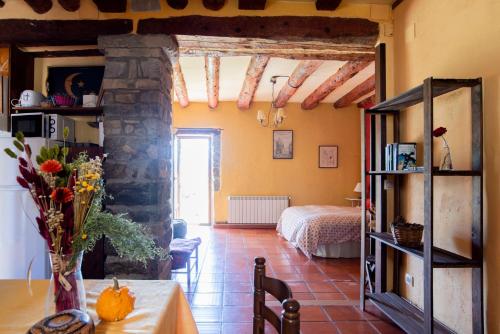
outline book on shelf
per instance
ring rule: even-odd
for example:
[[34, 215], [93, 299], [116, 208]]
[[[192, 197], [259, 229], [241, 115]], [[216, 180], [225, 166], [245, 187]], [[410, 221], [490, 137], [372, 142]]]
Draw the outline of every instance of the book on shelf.
[[387, 144], [385, 150], [385, 171], [402, 170], [408, 170], [416, 168], [416, 143], [393, 143], [391, 144]]

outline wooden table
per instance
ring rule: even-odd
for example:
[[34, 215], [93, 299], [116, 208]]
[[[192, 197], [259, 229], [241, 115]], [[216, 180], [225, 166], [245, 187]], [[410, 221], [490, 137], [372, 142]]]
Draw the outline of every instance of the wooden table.
[[[87, 304], [87, 311], [94, 320], [96, 327], [96, 333], [143, 333], [166, 334], [197, 334], [198, 331], [186, 298], [179, 284], [173, 281], [145, 280], [121, 280], [120, 285], [127, 285], [136, 296], [135, 309], [124, 321], [110, 323], [100, 322], [95, 312], [96, 299], [104, 288], [112, 285], [112, 280], [85, 280]], [[45, 300], [49, 282], [45, 280], [32, 280], [32, 296], [29, 292], [26, 280], [0, 280], [0, 334], [14, 334], [25, 333], [34, 323], [45, 317]]]

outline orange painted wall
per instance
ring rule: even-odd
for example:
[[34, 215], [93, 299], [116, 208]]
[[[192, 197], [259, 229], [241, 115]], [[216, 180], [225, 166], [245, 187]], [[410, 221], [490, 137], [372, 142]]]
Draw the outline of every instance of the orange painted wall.
[[[500, 277], [500, 226], [498, 222], [500, 218], [500, 147], [500, 67], [497, 62], [500, 57], [500, 45], [497, 41], [500, 34], [500, 2], [487, 0], [476, 1], [458, 0], [405, 0], [394, 12], [395, 27], [394, 34], [394, 50], [395, 58], [394, 69], [396, 93], [400, 93], [422, 82], [424, 78], [431, 76], [445, 78], [483, 78], [484, 102], [484, 127], [485, 181], [484, 185], [485, 299], [485, 312], [487, 324], [487, 333], [500, 333], [500, 291], [497, 287]], [[471, 197], [471, 183], [469, 178], [435, 178], [434, 202], [435, 206], [435, 244], [464, 255], [470, 255]], [[434, 304], [436, 317], [460, 333], [471, 333], [472, 327], [470, 286], [471, 282], [471, 269], [435, 269], [434, 274]], [[435, 104], [435, 126], [447, 126], [453, 162], [457, 169], [470, 167], [470, 118], [469, 93], [464, 90], [438, 98]], [[404, 213], [410, 221], [423, 223], [423, 179], [420, 175], [406, 178], [404, 186]], [[422, 143], [423, 118], [422, 106], [404, 112], [402, 133], [404, 140]], [[404, 271], [415, 275], [415, 287], [402, 286], [405, 296], [419, 305], [423, 305], [422, 262], [413, 258], [406, 258]], [[442, 146], [439, 140], [435, 140], [435, 160], [439, 162], [439, 152]]]
[[[292, 197], [292, 205], [321, 204], [350, 205], [344, 198], [354, 196], [353, 189], [360, 180], [360, 112], [355, 106], [334, 111], [331, 104], [322, 104], [312, 111], [302, 111], [299, 104], [289, 104], [285, 107], [288, 117], [281, 129], [294, 130], [294, 158], [290, 160], [272, 160], [272, 128], [261, 128], [256, 119], [257, 109], [267, 110], [269, 103], [256, 103], [247, 111], [238, 110], [235, 102], [221, 102], [216, 110], [210, 110], [206, 103], [192, 103], [185, 109], [174, 103], [173, 126], [179, 128], [222, 128], [221, 167], [221, 190], [214, 194], [215, 221], [222, 222], [227, 220], [227, 195], [288, 195]], [[318, 145], [339, 145], [339, 167], [332, 169], [318, 169]]]

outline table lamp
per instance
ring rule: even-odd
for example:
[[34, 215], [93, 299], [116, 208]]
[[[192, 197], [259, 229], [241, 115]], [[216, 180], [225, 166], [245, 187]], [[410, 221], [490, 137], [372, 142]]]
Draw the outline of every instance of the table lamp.
[[362, 191], [362, 186], [360, 182], [358, 182], [355, 187], [353, 191], [357, 193], [361, 193]]

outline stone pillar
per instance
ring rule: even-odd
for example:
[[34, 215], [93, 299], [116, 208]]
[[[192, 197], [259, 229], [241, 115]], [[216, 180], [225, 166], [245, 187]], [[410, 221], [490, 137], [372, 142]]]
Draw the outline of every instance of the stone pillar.
[[[153, 233], [159, 245], [167, 249], [171, 241], [172, 155], [171, 115], [172, 111], [171, 97], [172, 77], [171, 65], [168, 55], [177, 53], [177, 44], [167, 35], [117, 35], [99, 37], [98, 45], [100, 49], [105, 51], [105, 71], [103, 83], [104, 95], [104, 148], [108, 156], [104, 166], [107, 192], [114, 197], [107, 202], [107, 208], [115, 213], [127, 212], [134, 221], [146, 225]], [[170, 261], [152, 261], [146, 269], [141, 265], [134, 265], [110, 253], [107, 258], [105, 266], [106, 274], [132, 278], [165, 279], [170, 277]]]

